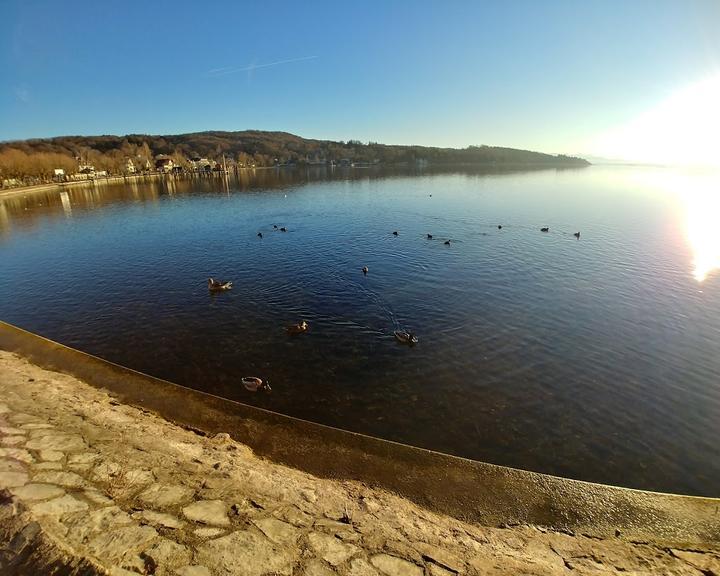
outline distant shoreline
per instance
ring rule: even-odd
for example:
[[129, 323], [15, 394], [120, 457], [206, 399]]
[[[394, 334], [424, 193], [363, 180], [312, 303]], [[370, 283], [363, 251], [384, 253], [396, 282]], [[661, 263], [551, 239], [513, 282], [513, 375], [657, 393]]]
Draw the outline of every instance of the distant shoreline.
[[[307, 165], [267, 166], [236, 169], [243, 172], [260, 170], [301, 169], [349, 170], [388, 169], [414, 169], [421, 172], [428, 170], [462, 168], [480, 170], [485, 169], [500, 170], [570, 169], [583, 169], [593, 165], [589, 163], [582, 165], [559, 162], [555, 163], [545, 162], [535, 163], [503, 163], [483, 164], [461, 163], [435, 164], [421, 167], [398, 164], [394, 165], [347, 166]], [[67, 188], [75, 188], [134, 181], [154, 180], [168, 178], [208, 177], [207, 175], [191, 173], [173, 174], [154, 172], [149, 173], [115, 176], [107, 176], [91, 179], [63, 182], [54, 182], [0, 189], [0, 199], [40, 192], [62, 191]], [[210, 177], [220, 177], [224, 174], [229, 176], [237, 171], [211, 173]]]

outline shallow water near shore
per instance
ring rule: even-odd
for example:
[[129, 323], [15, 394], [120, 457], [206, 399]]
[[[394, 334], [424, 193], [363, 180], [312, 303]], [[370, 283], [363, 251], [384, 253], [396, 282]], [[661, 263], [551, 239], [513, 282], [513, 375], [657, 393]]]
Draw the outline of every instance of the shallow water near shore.
[[[162, 378], [294, 416], [480, 460], [569, 477], [647, 489], [720, 496], [720, 360], [720, 235], [715, 231], [720, 181], [718, 173], [635, 167], [593, 167], [575, 170], [502, 171], [264, 170], [225, 179], [156, 180], [0, 198], [0, 318], [63, 343]], [[271, 381], [270, 395], [247, 392], [239, 380], [250, 374]], [[394, 342], [393, 329], [413, 330], [421, 341], [412, 349]], [[205, 284], [209, 276], [235, 282], [231, 292], [210, 295]], [[311, 325], [308, 333], [289, 338], [284, 327], [304, 319]]]

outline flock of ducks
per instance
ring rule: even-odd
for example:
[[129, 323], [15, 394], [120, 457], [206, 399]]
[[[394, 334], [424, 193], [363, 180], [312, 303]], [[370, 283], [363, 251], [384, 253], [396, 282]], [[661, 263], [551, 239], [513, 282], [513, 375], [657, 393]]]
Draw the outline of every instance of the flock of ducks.
[[[241, 380], [243, 385], [247, 390], [253, 392], [260, 391], [271, 392], [270, 384], [257, 377], [245, 377]], [[413, 346], [419, 342], [418, 337], [411, 332], [404, 330], [396, 330], [393, 335], [398, 342], [409, 346]], [[211, 292], [223, 292], [232, 289], [233, 281], [220, 281], [210, 277], [208, 280], [208, 290]], [[309, 327], [308, 323], [304, 320], [299, 323], [287, 326], [286, 331], [289, 336], [294, 336], [308, 332]], [[287, 232], [287, 228], [273, 225], [273, 229], [282, 232]], [[364, 276], [369, 273], [369, 266], [363, 266], [361, 270]], [[544, 233], [549, 233], [550, 227], [543, 227], [539, 230]], [[580, 239], [580, 233], [579, 231], [572, 234], [576, 239]], [[396, 230], [392, 232], [392, 236], [399, 236], [399, 231]], [[428, 232], [427, 239], [433, 240], [433, 235]], [[451, 240], [447, 239], [444, 243], [446, 245], [451, 245]], [[258, 232], [256, 237], [263, 238], [262, 232]], [[499, 224], [496, 228], [500, 230], [504, 227]]]
[[[549, 232], [550, 228], [548, 227], [543, 227], [539, 230], [545, 233]], [[580, 238], [580, 231], [573, 233], [573, 236], [578, 239]], [[428, 232], [426, 236], [428, 240], [433, 240], [433, 235]], [[451, 240], [447, 239], [444, 243], [444, 245], [451, 245]], [[391, 233], [395, 236], [399, 236], [399, 231], [394, 231]], [[498, 223], [497, 229], [500, 230], [504, 227]], [[366, 275], [367, 271], [367, 266], [362, 270]], [[261, 234], [258, 235], [261, 236]]]

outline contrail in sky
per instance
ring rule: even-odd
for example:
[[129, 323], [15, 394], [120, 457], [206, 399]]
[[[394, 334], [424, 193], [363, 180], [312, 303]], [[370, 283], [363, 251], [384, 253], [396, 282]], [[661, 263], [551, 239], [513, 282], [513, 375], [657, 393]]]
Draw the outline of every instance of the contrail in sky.
[[261, 64], [252, 64], [245, 66], [236, 68], [228, 67], [209, 70], [206, 74], [212, 76], [221, 76], [240, 72], [251, 71], [256, 69], [270, 67], [285, 64], [309, 60], [318, 58], [317, 54], [312, 56], [307, 56], [282, 60]]

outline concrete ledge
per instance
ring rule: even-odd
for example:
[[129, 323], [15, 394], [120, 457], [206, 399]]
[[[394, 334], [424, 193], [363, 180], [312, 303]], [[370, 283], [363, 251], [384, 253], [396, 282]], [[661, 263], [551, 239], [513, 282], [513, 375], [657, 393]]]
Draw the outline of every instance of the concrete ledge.
[[18, 353], [42, 367], [70, 374], [94, 386], [112, 391], [123, 402], [142, 406], [171, 421], [210, 433], [227, 432], [235, 439], [249, 446], [260, 456], [326, 478], [357, 480], [395, 492], [427, 508], [470, 522], [491, 526], [516, 523], [531, 524], [609, 537], [619, 530], [629, 539], [714, 544], [720, 543], [720, 499], [694, 497], [654, 493], [575, 481], [468, 460], [332, 428], [285, 416], [190, 389], [131, 370], [59, 344], [0, 321], [0, 349]]

